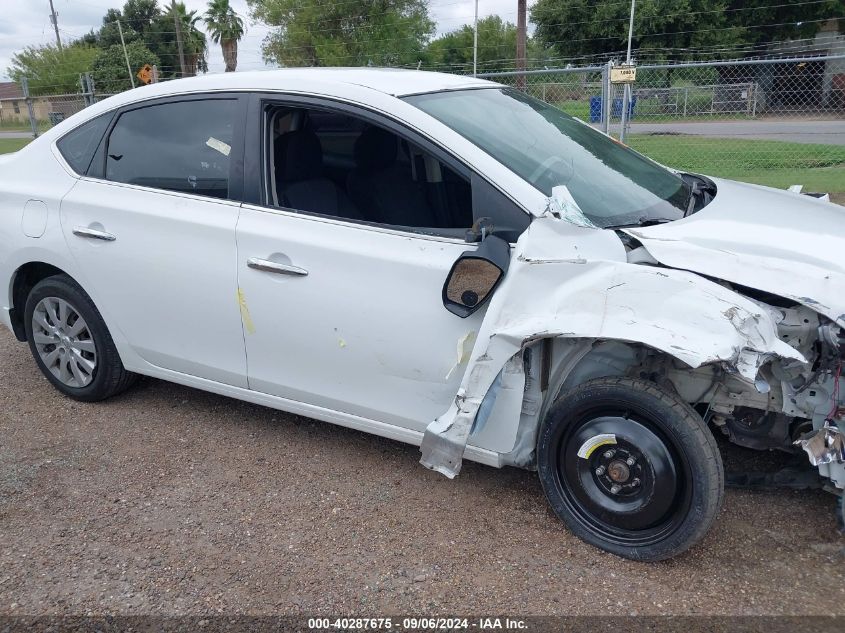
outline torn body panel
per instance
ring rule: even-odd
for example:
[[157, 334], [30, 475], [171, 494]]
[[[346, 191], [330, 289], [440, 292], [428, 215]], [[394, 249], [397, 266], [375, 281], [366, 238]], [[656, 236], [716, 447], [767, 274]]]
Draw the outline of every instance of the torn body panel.
[[[775, 316], [770, 310], [730, 290], [690, 272], [629, 264], [625, 261], [574, 259], [561, 254], [562, 237], [571, 231], [571, 224], [550, 214], [536, 219], [518, 241], [508, 274], [493, 297], [480, 330], [456, 398], [449, 409], [427, 427], [421, 448], [423, 465], [453, 478], [459, 471], [462, 455], [481, 404], [506, 362], [519, 353], [528, 342], [543, 338], [610, 339], [642, 344], [675, 358], [692, 368], [715, 363], [753, 384], [762, 364], [776, 357], [805, 362], [802, 354], [778, 339]], [[599, 232], [584, 227], [584, 233]]]
[[[845, 269], [840, 254], [845, 251], [845, 233], [841, 230], [845, 219], [845, 209], [838, 205], [806, 197], [795, 200], [793, 196], [766, 188], [715, 179], [720, 193], [707, 207], [685, 219], [660, 225], [625, 230], [628, 234], [637, 239], [654, 259], [667, 266], [689, 270], [782, 297], [809, 307], [845, 328]], [[748, 198], [747, 204], [736, 204], [743, 196]], [[801, 218], [796, 222], [797, 210]]]

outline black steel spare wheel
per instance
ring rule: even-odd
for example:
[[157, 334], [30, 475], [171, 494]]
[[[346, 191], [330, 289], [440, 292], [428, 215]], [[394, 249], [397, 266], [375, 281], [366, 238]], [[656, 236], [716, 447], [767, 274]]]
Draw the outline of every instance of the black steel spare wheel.
[[601, 548], [627, 558], [652, 561], [661, 560], [679, 554], [701, 539], [715, 518], [722, 502], [724, 478], [721, 459], [714, 439], [699, 415], [675, 395], [650, 382], [625, 378], [602, 378], [586, 382], [560, 397], [549, 410], [540, 431], [537, 455], [540, 478], [547, 497], [556, 513], [576, 535]]

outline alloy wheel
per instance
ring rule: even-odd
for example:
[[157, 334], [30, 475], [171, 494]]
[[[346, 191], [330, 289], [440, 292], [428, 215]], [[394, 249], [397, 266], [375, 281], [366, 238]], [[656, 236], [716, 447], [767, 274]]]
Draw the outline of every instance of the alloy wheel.
[[44, 297], [35, 307], [32, 317], [32, 333], [34, 346], [43, 364], [52, 375], [64, 385], [75, 388], [85, 387], [92, 382], [97, 365], [97, 349], [88, 325], [77, 309], [63, 299], [56, 297]]

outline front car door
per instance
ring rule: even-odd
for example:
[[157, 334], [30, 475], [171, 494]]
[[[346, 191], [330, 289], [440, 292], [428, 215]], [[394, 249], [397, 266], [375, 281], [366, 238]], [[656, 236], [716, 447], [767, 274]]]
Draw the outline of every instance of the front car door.
[[[483, 308], [464, 320], [444, 309], [441, 295], [444, 282], [457, 257], [476, 247], [463, 239], [480, 212], [472, 207], [483, 202], [495, 214], [497, 205], [513, 238], [528, 226], [528, 216], [462, 165], [420, 137], [366, 111], [313, 100], [294, 102], [256, 96], [251, 111], [248, 146], [245, 171], [265, 176], [254, 184], [261, 189], [258, 204], [244, 204], [238, 224], [238, 281], [244, 319], [250, 389], [304, 403], [421, 432], [454, 401], [477, 332], [484, 317]], [[352, 155], [348, 160], [338, 155], [345, 146]], [[341, 167], [351, 162], [348, 174]]]
[[141, 363], [245, 388], [246, 368], [239, 310], [236, 298], [235, 235], [242, 183], [242, 147], [244, 96], [204, 95], [156, 100], [126, 107], [117, 113], [88, 170], [61, 203], [61, 218], [64, 235], [83, 276], [85, 286], [112, 327], [120, 330]]

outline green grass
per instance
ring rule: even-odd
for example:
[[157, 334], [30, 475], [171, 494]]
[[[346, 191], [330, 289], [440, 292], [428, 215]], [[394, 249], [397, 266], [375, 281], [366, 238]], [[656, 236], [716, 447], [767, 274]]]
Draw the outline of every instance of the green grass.
[[[31, 132], [31, 126], [29, 122], [7, 121], [0, 121], [0, 131]], [[40, 120], [36, 122], [39, 132], [47, 131], [51, 126], [48, 120]]]
[[3, 154], [17, 151], [29, 143], [32, 139], [22, 138], [0, 138], [0, 154]]
[[[754, 119], [749, 114], [741, 113], [714, 113], [706, 112], [694, 113], [693, 104], [689, 104], [689, 111], [686, 117], [681, 112], [675, 113], [663, 113], [659, 112], [656, 105], [648, 101], [639, 102], [634, 114], [633, 123], [657, 123], [670, 122], [674, 123], [685, 122], [749, 120]], [[552, 102], [556, 106], [568, 114], [589, 123], [589, 101], [581, 99]], [[611, 128], [619, 126], [619, 118], [614, 118], [611, 123]]]
[[845, 146], [794, 143], [764, 140], [739, 140], [732, 138], [704, 138], [686, 135], [631, 135], [627, 140], [631, 147], [659, 162], [671, 167], [710, 175], [781, 188], [794, 184], [803, 184], [807, 190], [845, 193]]

